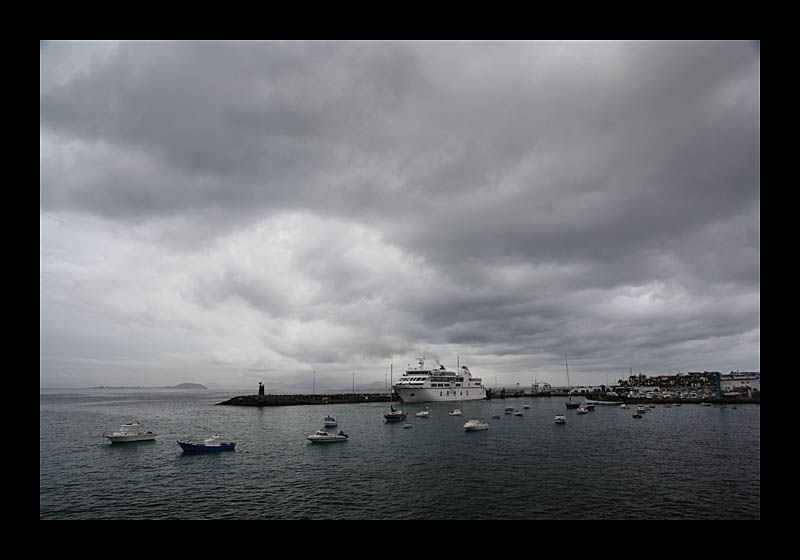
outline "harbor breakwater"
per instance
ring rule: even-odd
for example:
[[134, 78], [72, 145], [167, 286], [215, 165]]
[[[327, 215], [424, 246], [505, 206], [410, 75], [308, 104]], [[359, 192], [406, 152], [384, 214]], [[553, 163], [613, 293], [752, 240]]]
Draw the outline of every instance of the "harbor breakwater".
[[[217, 404], [235, 406], [282, 406], [305, 405], [344, 404], [393, 401], [400, 402], [396, 394], [391, 400], [389, 393], [368, 393], [354, 394], [347, 393], [322, 395], [310, 394], [290, 394], [286, 395], [266, 394], [237, 396]], [[760, 398], [721, 398], [675, 399], [615, 397], [612, 402], [616, 403], [637, 404], [700, 404], [704, 403], [717, 404], [760, 404]], [[487, 389], [487, 399], [528, 398], [534, 397], [567, 396], [566, 394], [533, 394], [517, 391], [493, 392]], [[594, 401], [610, 401], [610, 397], [600, 394], [571, 395], [578, 399], [586, 399]]]
[[329, 394], [325, 395], [307, 394], [295, 394], [285, 395], [265, 394], [237, 396], [217, 404], [236, 406], [282, 406], [303, 405], [344, 404], [375, 402], [390, 402], [390, 394], [374, 393], [363, 393], [361, 394]]

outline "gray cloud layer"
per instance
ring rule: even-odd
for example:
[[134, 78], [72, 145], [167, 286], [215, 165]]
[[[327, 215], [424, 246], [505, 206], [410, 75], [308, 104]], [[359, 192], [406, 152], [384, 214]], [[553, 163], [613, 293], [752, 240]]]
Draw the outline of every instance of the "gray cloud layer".
[[485, 375], [508, 383], [539, 378], [561, 383], [563, 354], [569, 354], [579, 382], [600, 382], [635, 371], [758, 368], [760, 362], [759, 53], [751, 43], [387, 42], [132, 42], [124, 43], [46, 43], [40, 48], [41, 344], [43, 384], [69, 383], [70, 378], [187, 376], [228, 383], [306, 375], [313, 368], [336, 375], [352, 372], [380, 381], [389, 362], [405, 365], [422, 351], [449, 363], [459, 354]]

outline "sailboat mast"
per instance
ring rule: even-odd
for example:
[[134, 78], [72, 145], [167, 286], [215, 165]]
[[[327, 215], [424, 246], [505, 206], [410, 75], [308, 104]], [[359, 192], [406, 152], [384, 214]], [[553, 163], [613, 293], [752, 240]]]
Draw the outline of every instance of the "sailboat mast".
[[565, 358], [566, 372], [568, 384], [568, 389], [570, 386], [570, 382], [569, 377], [568, 366], [567, 357], [565, 354]]

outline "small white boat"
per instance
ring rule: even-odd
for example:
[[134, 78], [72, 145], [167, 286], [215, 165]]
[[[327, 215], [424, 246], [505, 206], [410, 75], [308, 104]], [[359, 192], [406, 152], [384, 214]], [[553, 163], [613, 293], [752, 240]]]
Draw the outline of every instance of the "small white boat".
[[523, 416], [523, 412], [518, 410], [515, 410], [513, 414], [516, 416]]
[[625, 409], [629, 408], [628, 407], [628, 405], [624, 403], [620, 405], [620, 408]]
[[323, 443], [332, 442], [340, 442], [347, 441], [348, 437], [342, 430], [337, 434], [331, 434], [326, 430], [322, 430], [318, 430], [315, 434], [307, 436], [307, 439], [313, 442], [325, 442]]
[[576, 410], [576, 413], [579, 414], [584, 414], [588, 413], [588, 410], [586, 408], [582, 407], [578, 407]]
[[335, 418], [329, 415], [324, 419], [323, 423], [325, 427], [334, 427], [338, 425], [338, 424]]
[[504, 414], [510, 415], [511, 414], [514, 412], [514, 408], [513, 407], [507, 406], [506, 408], [505, 406]]
[[556, 424], [562, 424], [566, 423], [566, 416], [564, 415], [555, 415], [554, 419]]
[[413, 425], [409, 423], [405, 423], [403, 426], [403, 428], [412, 428], [413, 426]]
[[530, 405], [526, 403], [526, 404], [523, 405], [523, 409], [530, 409]]
[[425, 407], [424, 409], [414, 414], [418, 417], [426, 418], [429, 417], [429, 407]]
[[637, 413], [637, 414], [641, 414], [647, 412], [647, 407], [643, 405], [638, 405], [636, 409]]
[[462, 413], [459, 409], [455, 409], [449, 413], [449, 415], [454, 416], [461, 416], [462, 414]]
[[103, 434], [100, 436], [108, 439], [113, 443], [119, 443], [145, 441], [155, 440], [157, 434], [156, 434], [151, 431], [143, 431], [139, 423], [131, 422], [121, 426], [120, 431], [109, 434]]
[[489, 424], [486, 422], [475, 419], [471, 419], [463, 426], [466, 431], [475, 431], [488, 430]]

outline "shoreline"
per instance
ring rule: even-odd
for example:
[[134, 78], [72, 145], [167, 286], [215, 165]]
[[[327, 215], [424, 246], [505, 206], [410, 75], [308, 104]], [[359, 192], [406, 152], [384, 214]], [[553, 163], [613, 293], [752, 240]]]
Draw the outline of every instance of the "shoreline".
[[[346, 394], [285, 394], [247, 395], [237, 396], [217, 404], [231, 406], [281, 406], [366, 403], [375, 402], [388, 402], [392, 401], [404, 404], [395, 397], [390, 399], [389, 393], [372, 393]], [[742, 398], [728, 397], [724, 398], [684, 399], [657, 399], [621, 397], [617, 397], [612, 400], [604, 395], [590, 394], [571, 395], [574, 398], [598, 402], [605, 401], [610, 406], [621, 404], [694, 404], [699, 405], [703, 403], [732, 405], [741, 404], [760, 404], [760, 398]], [[482, 400], [517, 398], [565, 397], [568, 395], [538, 394], [527, 394], [507, 392], [498, 396], [487, 392], [487, 398]]]

